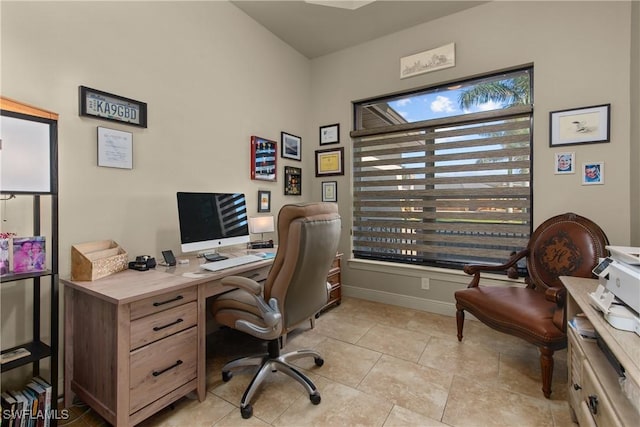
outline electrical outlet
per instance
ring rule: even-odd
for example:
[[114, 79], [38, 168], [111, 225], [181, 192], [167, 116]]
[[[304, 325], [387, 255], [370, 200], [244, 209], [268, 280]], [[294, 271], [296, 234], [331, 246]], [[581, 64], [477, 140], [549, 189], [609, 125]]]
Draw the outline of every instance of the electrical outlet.
[[423, 277], [421, 280], [421, 289], [425, 290], [429, 290], [430, 288], [430, 281], [428, 277]]

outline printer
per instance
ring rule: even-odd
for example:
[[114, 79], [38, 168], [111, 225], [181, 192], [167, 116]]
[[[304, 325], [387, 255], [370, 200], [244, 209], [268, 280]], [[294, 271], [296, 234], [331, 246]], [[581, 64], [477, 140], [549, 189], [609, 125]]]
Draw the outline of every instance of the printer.
[[615, 328], [628, 331], [633, 331], [640, 336], [640, 247], [606, 246], [612, 256], [600, 260], [599, 264], [593, 269], [593, 273], [598, 276], [600, 283], [596, 291], [590, 294], [592, 305], [604, 313], [605, 319]]

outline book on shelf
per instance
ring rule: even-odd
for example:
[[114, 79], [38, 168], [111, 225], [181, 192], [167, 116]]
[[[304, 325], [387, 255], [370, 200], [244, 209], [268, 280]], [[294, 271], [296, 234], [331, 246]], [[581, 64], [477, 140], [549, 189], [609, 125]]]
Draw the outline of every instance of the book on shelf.
[[588, 318], [582, 314], [578, 314], [568, 321], [568, 325], [574, 330], [578, 333], [581, 338], [591, 340], [596, 340], [598, 336], [597, 332]]
[[34, 382], [41, 386], [45, 391], [45, 396], [43, 412], [44, 416], [44, 427], [49, 427], [51, 419], [52, 393], [52, 385], [42, 378], [38, 376], [33, 378], [33, 382]]
[[22, 394], [27, 398], [28, 402], [28, 417], [27, 415], [28, 422], [24, 427], [36, 427], [36, 417], [39, 405], [38, 404], [38, 397], [36, 393], [32, 390], [26, 387], [22, 390]]
[[18, 403], [14, 396], [7, 391], [0, 393], [0, 405], [2, 409], [1, 423], [1, 427], [13, 427], [15, 423], [16, 412], [16, 408]]
[[27, 427], [29, 420], [29, 402], [22, 392], [18, 391], [11, 391], [11, 393], [19, 403], [18, 407], [19, 407], [15, 421], [14, 426]]
[[37, 410], [32, 409], [32, 417], [35, 418], [35, 427], [45, 427], [45, 419], [48, 417], [45, 411], [46, 405], [46, 392], [45, 388], [33, 380], [26, 385], [26, 390], [32, 390], [36, 396], [37, 404]]
[[4, 364], [30, 355], [32, 353], [25, 348], [20, 347], [16, 349], [9, 352], [3, 353], [0, 356], [0, 364]]

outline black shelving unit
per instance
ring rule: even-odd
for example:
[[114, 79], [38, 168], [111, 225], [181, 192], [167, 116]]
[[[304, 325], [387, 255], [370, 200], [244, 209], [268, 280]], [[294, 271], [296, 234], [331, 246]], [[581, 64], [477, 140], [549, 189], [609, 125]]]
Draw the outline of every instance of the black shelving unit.
[[[0, 277], [0, 293], [7, 282], [19, 282], [31, 287], [33, 302], [33, 326], [30, 340], [19, 345], [1, 350], [2, 354], [21, 348], [27, 349], [31, 354], [27, 356], [2, 364], [1, 369], [2, 373], [31, 364], [33, 376], [40, 375], [41, 364], [46, 358], [50, 359], [50, 374], [48, 380], [52, 387], [51, 400], [51, 410], [57, 409], [58, 389], [59, 343], [59, 315], [58, 208], [57, 139], [57, 114], [19, 103], [2, 97], [0, 115], [22, 120], [38, 122], [48, 125], [49, 133], [50, 188], [46, 191], [36, 190], [14, 191], [3, 187], [0, 191], [2, 199], [25, 198], [32, 198], [33, 208], [33, 236], [42, 236], [42, 220], [48, 216], [50, 220], [47, 228], [45, 252], [50, 261], [50, 270], [21, 273], [10, 273]], [[50, 338], [48, 344], [41, 339], [42, 292], [40, 288], [46, 284], [50, 287], [50, 311], [49, 328]], [[57, 418], [51, 417], [51, 426], [57, 426]], [[42, 201], [46, 198], [49, 203], [44, 207]], [[8, 200], [2, 203], [13, 203]]]

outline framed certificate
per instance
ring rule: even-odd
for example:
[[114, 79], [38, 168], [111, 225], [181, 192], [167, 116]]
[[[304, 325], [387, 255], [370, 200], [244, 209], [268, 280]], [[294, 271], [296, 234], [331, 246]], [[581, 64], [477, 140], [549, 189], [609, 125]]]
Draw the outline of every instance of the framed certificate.
[[98, 127], [98, 166], [126, 169], [133, 169], [132, 156], [132, 133], [102, 127]]
[[315, 167], [316, 177], [323, 176], [344, 175], [344, 147], [334, 149], [316, 150], [316, 169]]

